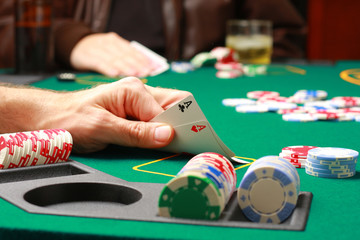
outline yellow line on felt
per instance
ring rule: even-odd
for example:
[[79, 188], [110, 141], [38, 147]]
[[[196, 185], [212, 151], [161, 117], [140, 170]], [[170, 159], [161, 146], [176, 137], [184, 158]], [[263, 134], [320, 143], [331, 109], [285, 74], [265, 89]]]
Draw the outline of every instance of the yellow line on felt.
[[133, 170], [143, 172], [150, 173], [154, 174], [167, 176], [171, 177], [175, 177], [175, 175], [172, 175], [159, 172], [155, 172], [146, 170], [138, 169], [141, 167], [158, 162], [171, 158], [176, 157], [180, 155], [180, 153], [176, 154], [163, 158], [155, 160], [142, 164], [135, 166], [132, 168]]
[[246, 167], [250, 165], [255, 161], [257, 160], [253, 158], [239, 157], [241, 156], [234, 156], [237, 158], [249, 160], [253, 161], [252, 162], [247, 164], [242, 165], [234, 169], [236, 170]]
[[284, 67], [286, 68], [286, 69], [292, 72], [297, 73], [303, 75], [307, 74], [306, 73], [306, 70], [296, 67], [288, 65]]

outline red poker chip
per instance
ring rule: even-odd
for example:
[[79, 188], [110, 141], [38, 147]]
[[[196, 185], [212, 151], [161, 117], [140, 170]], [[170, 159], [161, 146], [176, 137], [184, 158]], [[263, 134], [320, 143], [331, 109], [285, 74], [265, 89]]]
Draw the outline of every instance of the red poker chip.
[[294, 158], [306, 158], [308, 154], [308, 151], [312, 149], [317, 148], [316, 146], [289, 146], [282, 149], [282, 153], [289, 156], [289, 155]]
[[224, 63], [228, 63], [237, 62], [235, 55], [235, 51], [232, 49], [230, 49], [228, 54], [224, 55], [219, 61], [219, 62]]
[[280, 109], [276, 112], [279, 114], [297, 113], [307, 113], [308, 111], [303, 107], [298, 107], [294, 109]]
[[247, 93], [247, 97], [250, 98], [255, 99], [259, 99], [266, 96], [272, 97], [276, 97], [280, 95], [278, 92], [270, 91], [251, 91]]
[[227, 71], [234, 70], [239, 70], [243, 71], [243, 65], [241, 63], [235, 62], [231, 62], [225, 63], [221, 62], [217, 62], [216, 64], [215, 62], [215, 68], [218, 70], [223, 70]]
[[334, 120], [339, 118], [345, 115], [345, 114], [340, 112], [337, 110], [318, 110], [310, 114], [313, 116], [315, 116], [320, 120]]
[[264, 96], [258, 99], [259, 104], [260, 103], [269, 102], [273, 101], [271, 102], [288, 102], [288, 98], [286, 97], [278, 96], [274, 97], [268, 96]]
[[336, 97], [332, 98], [332, 101], [339, 105], [341, 107], [351, 107], [360, 106], [360, 97], [355, 97], [346, 96], [342, 97]]

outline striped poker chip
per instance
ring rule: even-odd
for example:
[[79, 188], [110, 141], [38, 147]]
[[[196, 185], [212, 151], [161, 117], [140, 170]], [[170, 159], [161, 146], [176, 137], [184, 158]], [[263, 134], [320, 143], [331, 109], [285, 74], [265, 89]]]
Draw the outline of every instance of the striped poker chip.
[[67, 161], [71, 152], [73, 141], [70, 133], [62, 129], [48, 129], [46, 130], [40, 130], [28, 132], [21, 132], [5, 134], [0, 135], [0, 140], [2, 147], [0, 150], [0, 169], [27, 167], [39, 165], [50, 164]]
[[249, 167], [242, 180], [239, 186], [237, 196], [239, 205], [242, 211], [247, 218], [254, 222], [269, 223], [280, 223], [286, 220], [290, 216], [296, 205], [298, 196], [299, 187], [299, 183], [292, 173], [297, 170], [288, 170], [293, 166], [288, 166], [286, 167], [282, 161], [273, 159], [269, 161], [258, 159], [254, 164]]
[[221, 70], [216, 72], [216, 77], [224, 79], [229, 79], [236, 78], [242, 76], [242, 71], [238, 70]]
[[328, 101], [318, 101], [308, 102], [304, 103], [304, 107], [310, 107], [316, 109], [336, 109], [337, 107], [336, 103], [330, 100]]
[[315, 116], [307, 113], [290, 113], [282, 115], [282, 119], [285, 121], [296, 122], [313, 122], [318, 120], [319, 119]]
[[342, 115], [337, 119], [334, 120], [340, 122], [345, 121], [353, 121], [355, 120], [355, 116], [351, 114], [345, 113], [346, 114]]
[[337, 111], [338, 110], [331, 110], [328, 109], [324, 110], [317, 110], [313, 112], [309, 113], [312, 115], [316, 117], [320, 120], [333, 120], [338, 119], [345, 116], [345, 114]]
[[356, 168], [356, 163], [347, 164], [339, 165], [320, 164], [320, 162], [316, 163], [313, 162], [315, 161], [307, 160], [306, 165], [310, 167], [319, 169], [336, 170], [343, 170], [348, 169], [352, 170]]
[[251, 91], [247, 93], [247, 97], [253, 99], [258, 99], [262, 97], [268, 96], [269, 97], [278, 97], [280, 94], [278, 92], [270, 91]]
[[226, 56], [230, 53], [230, 49], [225, 47], [216, 47], [210, 51], [210, 54], [219, 60], [225, 57]]
[[302, 98], [306, 100], [311, 100], [309, 101], [315, 100], [326, 99], [328, 95], [328, 93], [326, 91], [322, 90], [298, 90], [293, 96], [295, 97]]
[[268, 112], [269, 110], [268, 106], [261, 104], [263, 105], [257, 104], [259, 105], [247, 105], [237, 106], [236, 109], [237, 112], [248, 113], [259, 113]]
[[307, 158], [308, 152], [309, 150], [317, 148], [316, 146], [307, 146], [299, 145], [297, 146], [291, 146], [285, 147], [282, 149], [282, 153], [291, 157], [298, 158]]
[[158, 215], [164, 217], [174, 217], [194, 219], [207, 219], [211, 220], [218, 219], [224, 207], [224, 203], [219, 190], [216, 187], [210, 179], [196, 172], [179, 175], [166, 184], [160, 195], [158, 205]]
[[[258, 164], [262, 164], [265, 161], [270, 162], [273, 164], [281, 165], [281, 167], [285, 167], [289, 173], [293, 176], [296, 181], [298, 187], [300, 187], [300, 178], [297, 171], [296, 170], [293, 165], [284, 159], [281, 158], [277, 156], [269, 155], [271, 156], [264, 156], [252, 163], [252, 166], [254, 166]], [[300, 189], [299, 188], [297, 193], [299, 193]]]
[[222, 102], [223, 105], [226, 106], [234, 107], [240, 105], [255, 105], [256, 103], [256, 101], [251, 99], [243, 98], [225, 98], [227, 99], [223, 99]]
[[292, 109], [280, 109], [276, 112], [279, 114], [297, 113], [307, 113], [307, 110], [305, 108], [300, 106], [301, 107], [297, 107]]
[[308, 151], [308, 156], [314, 159], [321, 160], [333, 161], [344, 160], [354, 160], [358, 158], [359, 154], [359, 152], [355, 151], [355, 150], [343, 148], [329, 147], [323, 147], [319, 148], [315, 148]]
[[330, 160], [320, 160], [313, 158], [310, 156], [308, 156], [306, 160], [307, 162], [311, 162], [312, 164], [316, 164], [330, 166], [334, 166], [332, 167], [339, 166], [345, 166], [356, 165], [357, 161], [357, 159], [349, 160]]
[[193, 157], [188, 162], [172, 180], [165, 185], [159, 197], [158, 208], [159, 215], [165, 217], [174, 217], [194, 219], [201, 219], [214, 220], [219, 218], [226, 205], [236, 188], [236, 175], [234, 167], [228, 159], [221, 155], [216, 153], [206, 152]]
[[335, 97], [330, 100], [340, 107], [344, 108], [345, 107], [353, 107], [360, 106], [360, 97], [344, 96], [340, 96], [342, 97]]
[[309, 175], [317, 177], [326, 178], [339, 178], [337, 179], [353, 177], [356, 173], [356, 171], [354, 172], [347, 173], [331, 174], [327, 174], [319, 172], [312, 171], [305, 168], [305, 172]]
[[286, 97], [278, 96], [274, 97], [268, 96], [264, 96], [262, 97], [257, 100], [259, 103], [272, 102], [288, 102], [288, 98]]
[[171, 65], [171, 69], [173, 72], [180, 73], [187, 73], [195, 70], [195, 69], [194, 65], [188, 62], [172, 62]]
[[215, 68], [220, 71], [224, 71], [239, 70], [242, 74], [243, 66], [241, 63], [236, 62], [232, 62], [226, 63], [218, 62], [216, 63], [215, 64]]
[[308, 163], [306, 163], [305, 166], [306, 169], [315, 172], [329, 174], [335, 174], [348, 173], [355, 172], [356, 170], [355, 165], [351, 168], [352, 167], [341, 169], [329, 169], [321, 167], [314, 167], [312, 166]]
[[283, 102], [277, 102], [272, 101], [268, 102], [264, 102], [263, 104], [267, 105], [270, 112], [271, 111], [273, 112], [286, 109], [287, 110], [293, 109], [297, 108], [297, 105], [293, 103]]
[[217, 61], [216, 57], [211, 54], [212, 53], [206, 52], [202, 52], [197, 54], [196, 54], [190, 61], [193, 66], [197, 68], [203, 67], [204, 66], [211, 65], [213, 66], [216, 62]]

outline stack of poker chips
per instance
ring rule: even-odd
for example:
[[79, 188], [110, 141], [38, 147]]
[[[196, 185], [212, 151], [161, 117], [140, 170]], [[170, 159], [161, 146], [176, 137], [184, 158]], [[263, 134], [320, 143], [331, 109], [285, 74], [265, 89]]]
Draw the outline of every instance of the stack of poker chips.
[[49, 164], [67, 161], [71, 152], [73, 144], [72, 136], [68, 131], [61, 129], [50, 129], [46, 130], [42, 130], [27, 132], [21, 132], [5, 134], [0, 135], [0, 169], [16, 168], [30, 166]]
[[159, 197], [159, 215], [165, 217], [172, 217], [194, 219], [200, 219], [215, 220], [219, 218], [228, 201], [235, 190], [237, 181], [236, 177], [235, 170], [230, 161], [222, 155], [215, 153], [206, 152], [195, 156], [183, 167], [176, 177], [166, 184]]
[[300, 189], [300, 179], [298, 174], [293, 165], [277, 156], [265, 156], [254, 162], [247, 170], [238, 188], [238, 203], [242, 211], [247, 218], [253, 222], [270, 223], [276, 224], [285, 221], [292, 213], [296, 206], [297, 201]]
[[308, 151], [318, 147], [312, 146], [289, 146], [284, 148], [283, 147], [282, 151], [279, 155], [281, 158], [289, 162], [296, 168], [305, 168], [306, 161], [308, 153]]
[[257, 90], [246, 93], [248, 98], [227, 98], [222, 100], [223, 106], [235, 107], [236, 112], [249, 113], [253, 113], [276, 112], [282, 115], [283, 121], [300, 122], [329, 121], [356, 121], [360, 122], [360, 97], [335, 97], [329, 100], [326, 100], [327, 92], [323, 90], [297, 90], [294, 95], [287, 97], [280, 96], [279, 92]]
[[307, 161], [306, 160], [305, 170], [307, 174], [318, 177], [331, 178], [346, 178], [354, 176], [356, 173], [356, 165], [359, 153], [356, 151], [351, 149], [339, 148], [326, 147], [320, 148], [313, 149], [308, 152]]

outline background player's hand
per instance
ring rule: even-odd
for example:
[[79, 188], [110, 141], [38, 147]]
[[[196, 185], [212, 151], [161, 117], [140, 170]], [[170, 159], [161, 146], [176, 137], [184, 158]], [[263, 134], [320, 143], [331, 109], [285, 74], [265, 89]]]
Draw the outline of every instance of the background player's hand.
[[149, 74], [153, 68], [153, 66], [148, 58], [130, 45], [129, 41], [124, 39], [115, 33], [95, 33], [97, 34], [92, 34], [85, 37], [78, 42], [71, 53], [70, 62], [73, 67], [78, 70], [92, 70], [108, 76], [115, 77], [121, 75], [143, 77], [149, 75]]
[[156, 88], [145, 85], [138, 79], [133, 77], [129, 77], [110, 84], [106, 84], [90, 89], [76, 92], [62, 93], [52, 93], [56, 97], [51, 97], [47, 104], [41, 109], [41, 114], [33, 114], [33, 120], [38, 121], [37, 129], [62, 128], [67, 130], [72, 134], [74, 141], [74, 149], [78, 152], [91, 152], [103, 149], [109, 144], [116, 144], [124, 146], [131, 146], [145, 148], [157, 148], [162, 147], [170, 143], [173, 137], [174, 132], [172, 127], [163, 123], [147, 122], [163, 111], [190, 94], [189, 92], [168, 89]]

